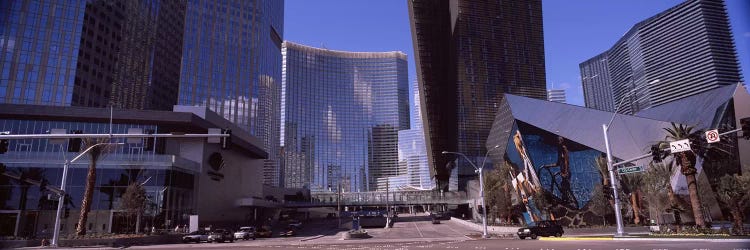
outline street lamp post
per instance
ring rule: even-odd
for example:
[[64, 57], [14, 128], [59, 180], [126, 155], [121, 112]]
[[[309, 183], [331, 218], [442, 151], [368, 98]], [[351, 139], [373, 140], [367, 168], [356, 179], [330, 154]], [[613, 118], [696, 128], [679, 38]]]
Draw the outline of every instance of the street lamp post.
[[442, 154], [456, 154], [461, 156], [465, 158], [475, 169], [475, 171], [479, 173], [480, 187], [480, 197], [483, 210], [482, 215], [483, 229], [483, 233], [482, 238], [489, 238], [487, 229], [486, 214], [486, 210], [484, 190], [483, 179], [483, 168], [486, 162], [486, 159], [490, 151], [499, 147], [498, 144], [487, 151], [481, 166], [477, 167], [465, 154], [458, 152], [443, 151]]
[[66, 195], [65, 188], [66, 190], [67, 175], [70, 164], [71, 164], [79, 159], [89, 151], [94, 148], [98, 146], [107, 145], [122, 145], [125, 143], [98, 143], [89, 147], [71, 160], [65, 160], [62, 176], [61, 185], [61, 192], [59, 196], [55, 222], [53, 236], [51, 244], [52, 247], [58, 247], [60, 224], [61, 216], [65, 200]]
[[621, 215], [619, 195], [617, 187], [618, 183], [616, 181], [615, 174], [614, 161], [612, 156], [611, 149], [608, 136], [608, 131], [624, 100], [626, 96], [632, 95], [637, 90], [643, 87], [651, 85], [660, 81], [661, 80], [657, 79], [648, 83], [648, 84], [637, 87], [628, 92], [628, 94], [621, 99], [619, 103], [615, 108], [614, 112], [608, 124], [602, 124], [603, 133], [606, 152], [607, 158], [607, 164], [608, 170], [610, 177], [610, 181], [613, 193], [615, 216], [617, 228], [616, 232], [614, 236], [617, 237], [621, 237], [625, 235], [623, 226], [622, 213]]

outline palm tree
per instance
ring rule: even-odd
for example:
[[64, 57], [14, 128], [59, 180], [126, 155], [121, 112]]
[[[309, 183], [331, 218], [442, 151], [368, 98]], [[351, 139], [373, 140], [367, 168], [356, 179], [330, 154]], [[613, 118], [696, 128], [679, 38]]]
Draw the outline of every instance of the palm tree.
[[743, 211], [750, 205], [750, 175], [736, 175], [726, 175], [720, 178], [719, 186], [717, 192], [718, 199], [726, 204], [730, 211], [733, 221], [733, 231], [737, 234], [744, 235], [744, 226], [743, 228], [744, 215]]
[[639, 225], [641, 221], [640, 220], [640, 214], [641, 204], [639, 195], [643, 181], [643, 175], [639, 173], [633, 173], [621, 176], [621, 182], [624, 188], [624, 191], [630, 195], [630, 202], [631, 208], [633, 212], [633, 218], [634, 224]]
[[[85, 189], [81, 206], [80, 215], [76, 232], [77, 235], [86, 235], [86, 226], [88, 214], [90, 211], [92, 203], [94, 190], [96, 182], [96, 165], [99, 159], [105, 155], [108, 150], [108, 146], [98, 146], [90, 149], [88, 152], [90, 162], [87, 174]], [[84, 138], [83, 141], [86, 146], [90, 147], [95, 145], [98, 143], [106, 143], [109, 139], [104, 139]]]
[[671, 128], [663, 128], [667, 133], [665, 140], [656, 144], [661, 148], [668, 148], [669, 142], [687, 139], [691, 139], [693, 150], [680, 152], [674, 154], [675, 163], [680, 167], [680, 172], [686, 177], [692, 210], [696, 226], [703, 227], [705, 226], [702, 209], [701, 202], [699, 195], [696, 176], [697, 173], [696, 164], [698, 154], [704, 158], [716, 153], [726, 153], [725, 151], [715, 147], [708, 148], [703, 145], [699, 139], [701, 136], [701, 131], [697, 130], [694, 131], [693, 127], [680, 124], [671, 123]]

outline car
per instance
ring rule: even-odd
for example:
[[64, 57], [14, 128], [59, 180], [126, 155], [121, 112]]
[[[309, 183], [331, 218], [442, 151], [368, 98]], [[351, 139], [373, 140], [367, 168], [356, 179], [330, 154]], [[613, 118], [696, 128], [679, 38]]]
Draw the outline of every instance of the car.
[[255, 232], [255, 228], [253, 227], [240, 227], [240, 229], [234, 233], [234, 239], [240, 239], [247, 240], [251, 239], [255, 240], [256, 239]]
[[535, 239], [539, 236], [543, 236], [550, 237], [548, 236], [562, 237], [564, 232], [563, 228], [554, 221], [538, 221], [535, 226], [527, 227], [520, 228], [517, 233], [520, 239], [524, 239], [529, 236], [531, 239]]
[[296, 230], [298, 229], [292, 226], [290, 226], [286, 228], [287, 229], [283, 231], [278, 235], [281, 237], [291, 237], [296, 235]]
[[301, 229], [302, 227], [302, 222], [297, 220], [290, 220], [288, 224], [288, 226], [293, 227], [295, 227], [297, 229]]
[[208, 233], [204, 231], [195, 231], [190, 233], [183, 236], [182, 239], [183, 242], [186, 243], [192, 242], [199, 243], [202, 241], [208, 241]]
[[432, 220], [432, 224], [441, 224], [440, 220], [436, 217], [433, 216], [431, 219]]
[[224, 229], [216, 229], [209, 234], [208, 238], [208, 242], [223, 242], [228, 241], [233, 242], [234, 240], [233, 234], [228, 230]]
[[265, 227], [260, 227], [262, 228], [258, 228], [255, 233], [256, 237], [264, 237], [268, 238], [272, 237], [272, 232], [269, 228]]

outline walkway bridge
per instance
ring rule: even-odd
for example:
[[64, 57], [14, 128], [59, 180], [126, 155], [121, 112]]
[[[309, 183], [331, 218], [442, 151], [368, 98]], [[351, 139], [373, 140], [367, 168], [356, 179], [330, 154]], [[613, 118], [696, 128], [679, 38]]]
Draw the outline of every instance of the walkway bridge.
[[348, 192], [338, 193], [334, 192], [314, 193], [312, 195], [311, 201], [307, 202], [297, 201], [285, 201], [283, 207], [334, 207], [339, 205], [344, 206], [381, 206], [390, 205], [394, 206], [405, 205], [428, 205], [435, 204], [452, 205], [465, 204], [469, 203], [469, 199], [464, 191], [447, 192], [439, 192], [431, 190], [426, 190], [422, 191], [399, 191], [387, 192], [383, 191], [367, 192]]

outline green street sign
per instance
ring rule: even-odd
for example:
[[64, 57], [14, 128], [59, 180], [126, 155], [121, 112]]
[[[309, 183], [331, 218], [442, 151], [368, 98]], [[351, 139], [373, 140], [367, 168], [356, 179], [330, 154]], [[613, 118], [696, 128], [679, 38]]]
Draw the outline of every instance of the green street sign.
[[626, 167], [618, 168], [618, 174], [626, 174], [640, 172], [644, 171], [644, 170], [643, 166], [632, 166], [630, 167]]

